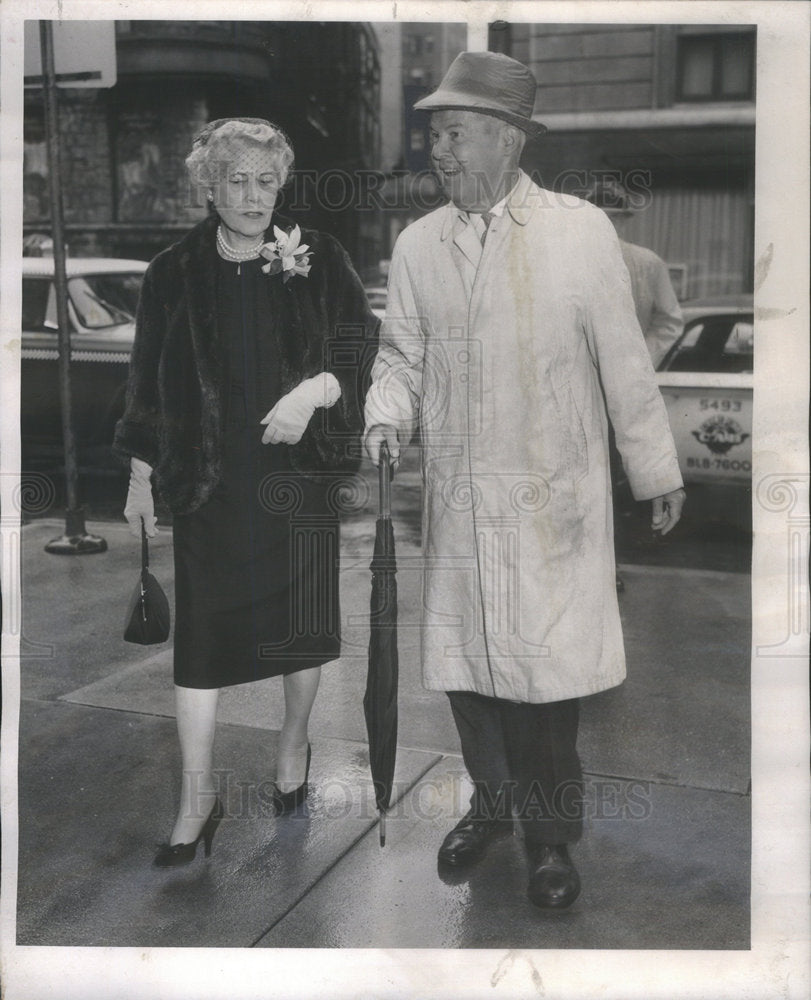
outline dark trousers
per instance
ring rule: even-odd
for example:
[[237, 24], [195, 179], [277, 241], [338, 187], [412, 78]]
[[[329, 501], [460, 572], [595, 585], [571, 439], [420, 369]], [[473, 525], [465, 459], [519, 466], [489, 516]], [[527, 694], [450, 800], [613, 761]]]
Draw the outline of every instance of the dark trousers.
[[579, 839], [582, 833], [583, 789], [582, 770], [576, 748], [579, 714], [579, 699], [539, 704], [519, 703], [468, 692], [447, 692], [460, 738], [464, 763], [474, 784], [471, 808], [476, 819], [510, 819], [513, 813], [521, 820], [527, 846], [571, 843]]

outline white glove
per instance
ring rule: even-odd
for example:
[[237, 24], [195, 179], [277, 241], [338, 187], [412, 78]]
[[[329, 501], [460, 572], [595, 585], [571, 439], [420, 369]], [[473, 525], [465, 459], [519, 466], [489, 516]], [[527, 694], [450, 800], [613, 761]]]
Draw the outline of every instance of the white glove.
[[280, 399], [264, 418], [259, 423], [266, 426], [262, 438], [262, 444], [296, 444], [302, 437], [317, 407], [331, 407], [341, 397], [341, 388], [333, 373], [322, 372], [318, 375], [304, 381]]
[[130, 533], [140, 539], [141, 535], [141, 518], [143, 518], [147, 537], [154, 537], [158, 532], [154, 510], [154, 504], [151, 481], [152, 466], [132, 456], [131, 461], [131, 471], [127, 499], [124, 511], [124, 515], [130, 526]]

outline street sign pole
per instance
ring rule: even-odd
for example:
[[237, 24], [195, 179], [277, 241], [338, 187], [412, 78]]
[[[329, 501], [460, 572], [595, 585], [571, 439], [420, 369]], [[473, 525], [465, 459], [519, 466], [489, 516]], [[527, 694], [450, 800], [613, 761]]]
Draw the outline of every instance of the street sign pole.
[[40, 23], [40, 41], [42, 57], [44, 99], [54, 263], [54, 275], [57, 311], [59, 356], [59, 382], [65, 465], [67, 510], [64, 534], [47, 543], [44, 550], [53, 554], [87, 554], [105, 552], [108, 546], [104, 539], [87, 533], [84, 518], [84, 512], [78, 501], [78, 469], [72, 421], [70, 362], [71, 354], [70, 327], [68, 309], [66, 266], [61, 179], [61, 155], [52, 23], [43, 19]]

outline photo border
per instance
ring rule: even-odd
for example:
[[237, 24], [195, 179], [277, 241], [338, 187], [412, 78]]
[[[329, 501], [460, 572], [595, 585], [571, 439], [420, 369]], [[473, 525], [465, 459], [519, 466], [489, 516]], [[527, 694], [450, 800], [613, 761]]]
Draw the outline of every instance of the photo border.
[[[335, 998], [546, 996], [561, 998], [725, 998], [777, 996], [805, 1000], [809, 990], [808, 645], [801, 623], [808, 620], [807, 562], [808, 554], [809, 86], [809, 4], [789, 2], [596, 2], [423, 2], [242, 0], [238, 3], [219, 0], [137, 0], [112, 4], [107, 0], [2, 0], [0, 54], [0, 302], [2, 306], [0, 477], [3, 607], [2, 826], [3, 873], [0, 918], [3, 994], [10, 1000], [133, 998], [321, 997]], [[16, 788], [19, 704], [19, 636], [6, 628], [10, 612], [19, 606], [19, 514], [14, 511], [20, 459], [19, 432], [14, 417], [19, 407], [20, 249], [22, 228], [22, 18], [99, 20], [148, 17], [193, 20], [214, 14], [233, 20], [467, 20], [472, 27], [471, 44], [486, 39], [486, 24], [496, 18], [522, 22], [753, 23], [758, 24], [755, 231], [757, 352], [755, 378], [753, 477], [752, 813], [751, 948], [747, 951], [425, 950], [46, 948], [15, 945], [17, 837]]]

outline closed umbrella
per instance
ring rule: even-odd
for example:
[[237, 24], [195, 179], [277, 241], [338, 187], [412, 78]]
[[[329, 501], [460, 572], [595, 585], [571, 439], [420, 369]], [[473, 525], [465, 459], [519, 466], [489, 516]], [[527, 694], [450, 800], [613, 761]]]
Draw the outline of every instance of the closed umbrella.
[[363, 703], [369, 744], [370, 767], [375, 791], [375, 800], [380, 816], [380, 845], [385, 846], [385, 814], [391, 803], [397, 739], [397, 699], [398, 677], [396, 561], [393, 528], [391, 518], [391, 469], [388, 449], [385, 443], [381, 447], [379, 468], [380, 514], [376, 522], [376, 533], [373, 557], [370, 567], [372, 574], [372, 585], [370, 605], [370, 631], [367, 685]]

